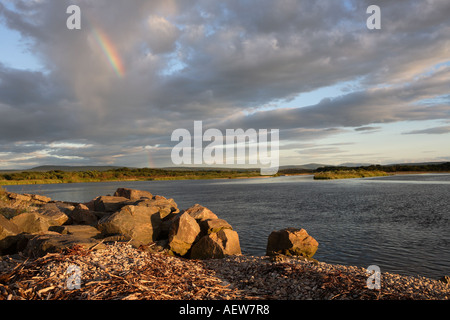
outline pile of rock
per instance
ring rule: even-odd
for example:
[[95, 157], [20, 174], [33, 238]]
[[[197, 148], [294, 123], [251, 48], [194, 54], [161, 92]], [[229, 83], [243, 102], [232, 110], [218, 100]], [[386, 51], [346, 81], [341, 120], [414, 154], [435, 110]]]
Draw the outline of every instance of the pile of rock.
[[180, 211], [174, 200], [157, 195], [153, 196], [150, 192], [119, 187], [113, 196], [100, 196], [87, 203], [73, 203], [54, 201], [47, 197], [6, 193], [12, 203], [20, 202], [27, 210], [9, 219], [0, 214], [0, 254], [12, 254], [20, 252], [27, 256], [36, 257], [70, 248], [75, 245], [90, 249], [104, 249], [104, 243], [115, 241], [128, 241], [135, 247], [157, 244], [158, 248], [180, 256], [197, 259], [218, 258], [241, 253], [238, 235], [227, 221], [219, 218], [208, 209], [197, 204], [186, 210]]
[[189, 256], [195, 259], [220, 258], [230, 255], [241, 254], [239, 239], [237, 232], [233, 230], [231, 226], [227, 221], [220, 219], [208, 209], [197, 204], [178, 215], [174, 220], [170, 229], [168, 238], [170, 249], [174, 252], [182, 256]]

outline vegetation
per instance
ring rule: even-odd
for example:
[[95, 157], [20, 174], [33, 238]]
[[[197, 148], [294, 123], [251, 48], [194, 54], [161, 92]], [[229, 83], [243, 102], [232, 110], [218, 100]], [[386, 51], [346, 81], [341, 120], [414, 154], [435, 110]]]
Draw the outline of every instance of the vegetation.
[[342, 166], [330, 166], [317, 168], [314, 172], [314, 179], [334, 179], [359, 178], [381, 176], [387, 176], [387, 175], [399, 172], [450, 172], [450, 161], [445, 163], [413, 164], [378, 165], [354, 167], [351, 168]]
[[[73, 171], [74, 167], [68, 167], [64, 170], [34, 171], [13, 171], [0, 173], [0, 185], [41, 184], [116, 181], [168, 180], [201, 179], [226, 179], [252, 177], [259, 177], [260, 173], [259, 169], [238, 169], [234, 170], [226, 169], [176, 169], [127, 168], [113, 168], [105, 170], [89, 170], [95, 167], [84, 170]], [[390, 173], [401, 172], [450, 172], [450, 162], [444, 163], [414, 164], [379, 165], [363, 166], [358, 167], [330, 166], [320, 167], [315, 170], [298, 168], [280, 169], [276, 176], [298, 174], [314, 174], [314, 179], [331, 179], [356, 178], [378, 176], [384, 176]]]
[[338, 170], [318, 172], [314, 174], [314, 179], [321, 180], [338, 179], [359, 178], [372, 177], [381, 176], [385, 176], [390, 175], [383, 171], [375, 170], [371, 171], [360, 169], [351, 170]]
[[354, 167], [336, 166], [329, 166], [317, 168], [314, 172], [336, 171], [345, 170], [357, 170], [374, 171], [395, 172], [450, 172], [450, 162], [443, 163], [439, 163], [417, 164], [405, 164], [383, 165], [375, 165]]
[[55, 170], [44, 172], [33, 172], [29, 171], [19, 172], [13, 172], [0, 174], [0, 185], [25, 184], [39, 184], [62, 183], [94, 182], [109, 181], [129, 181], [152, 180], [171, 180], [194, 179], [200, 179], [235, 178], [260, 176], [259, 170], [237, 170], [233, 171], [213, 170], [176, 170], [154, 169], [145, 168], [131, 169], [125, 167], [103, 171], [92, 170], [88, 171], [69, 171]]

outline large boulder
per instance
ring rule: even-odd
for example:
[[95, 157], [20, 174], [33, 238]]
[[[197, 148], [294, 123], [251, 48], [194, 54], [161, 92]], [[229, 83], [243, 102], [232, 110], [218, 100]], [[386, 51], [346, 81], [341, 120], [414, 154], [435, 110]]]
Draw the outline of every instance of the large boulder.
[[16, 225], [17, 225], [22, 232], [31, 233], [35, 233], [45, 231], [47, 231], [52, 224], [49, 218], [37, 212], [25, 212], [14, 217], [10, 220]]
[[90, 225], [95, 226], [98, 222], [98, 218], [95, 212], [90, 210], [86, 205], [82, 204], [77, 204], [74, 209], [70, 212], [69, 211], [68, 215], [70, 218], [70, 223], [75, 224]]
[[18, 226], [11, 221], [7, 219], [2, 215], [0, 213], [0, 240], [8, 236], [16, 235], [16, 234], [20, 233], [20, 230]]
[[193, 259], [207, 259], [224, 258], [225, 256], [241, 254], [239, 239], [237, 232], [230, 229], [222, 229], [217, 232], [211, 233], [202, 237], [192, 248], [190, 257]]
[[205, 207], [198, 204], [195, 204], [195, 205], [189, 208], [185, 211], [187, 213], [195, 219], [199, 221], [210, 219], [218, 219], [217, 215], [215, 215], [212, 211]]
[[285, 228], [285, 229], [274, 231], [269, 235], [266, 252], [266, 255], [273, 256], [278, 254], [289, 255], [301, 256], [305, 257], [310, 258], [314, 255], [318, 248], [318, 242], [314, 238], [309, 235], [305, 229]]
[[150, 192], [146, 191], [132, 189], [126, 188], [118, 188], [113, 196], [118, 197], [124, 197], [130, 200], [138, 200], [142, 198], [147, 198], [152, 199], [153, 195]]
[[105, 236], [112, 235], [123, 235], [132, 239], [132, 243], [134, 246], [145, 245], [155, 241], [160, 231], [161, 221], [159, 213], [159, 208], [155, 206], [151, 207], [127, 205], [119, 211], [114, 213], [110, 216], [106, 216], [100, 220], [97, 227]]
[[176, 253], [182, 256], [186, 255], [197, 238], [200, 232], [200, 227], [194, 218], [185, 212], [178, 215], [172, 222], [169, 232], [169, 245], [171, 250]]
[[52, 226], [58, 226], [62, 225], [68, 221], [69, 219], [68, 215], [67, 215], [54, 204], [48, 205], [48, 204], [38, 212], [48, 219], [49, 224]]
[[100, 231], [94, 227], [93, 226], [85, 225], [66, 225], [62, 226], [54, 226], [49, 228], [50, 231], [54, 231], [64, 235], [65, 234], [72, 235], [76, 235], [83, 238], [88, 238], [95, 237], [99, 235], [100, 235]]
[[34, 237], [29, 240], [23, 252], [25, 256], [33, 257], [38, 257], [43, 256], [48, 253], [62, 252], [65, 249], [70, 248], [76, 245], [81, 247], [85, 249], [96, 249], [94, 250], [104, 249], [105, 247], [100, 241], [91, 237], [85, 237], [78, 235], [71, 234], [67, 234], [63, 235], [56, 232], [48, 231], [37, 234], [35, 234]]
[[129, 199], [124, 197], [108, 196], [99, 196], [101, 197], [97, 197], [94, 201], [94, 210], [97, 211], [111, 212], [115, 212], [119, 210], [126, 205], [129, 204]]
[[204, 220], [198, 221], [199, 225], [200, 226], [202, 235], [208, 235], [206, 234], [216, 233], [223, 229], [228, 229], [232, 230], [232, 227], [226, 220], [222, 219], [208, 219]]
[[173, 199], [167, 199], [164, 197], [160, 196], [156, 196], [150, 199], [144, 199], [136, 202], [137, 207], [138, 206], [145, 206], [150, 207], [155, 206], [159, 208], [161, 219], [170, 218], [170, 215], [175, 216], [179, 211], [176, 204]]
[[15, 238], [14, 238], [20, 231], [19, 227], [9, 220], [4, 217], [4, 216], [0, 214], [0, 254], [4, 254], [2, 253], [7, 249], [15, 242]]

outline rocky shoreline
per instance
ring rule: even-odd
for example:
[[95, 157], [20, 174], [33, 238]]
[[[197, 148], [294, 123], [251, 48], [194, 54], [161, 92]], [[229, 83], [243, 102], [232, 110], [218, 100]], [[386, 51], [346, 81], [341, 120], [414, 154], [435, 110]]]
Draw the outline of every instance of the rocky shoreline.
[[352, 266], [333, 265], [317, 261], [312, 258], [319, 244], [302, 229], [289, 228], [275, 231], [269, 236], [267, 256], [258, 257], [241, 255], [239, 237], [228, 222], [218, 217], [208, 209], [199, 205], [183, 210], [178, 209], [175, 201], [143, 191], [121, 188], [112, 196], [100, 196], [87, 203], [62, 203], [37, 195], [22, 195], [4, 192], [0, 196], [0, 300], [234, 300], [450, 300], [450, 289], [447, 276], [443, 281], [385, 273], [381, 273], [379, 289], [368, 289], [368, 273], [366, 269]]

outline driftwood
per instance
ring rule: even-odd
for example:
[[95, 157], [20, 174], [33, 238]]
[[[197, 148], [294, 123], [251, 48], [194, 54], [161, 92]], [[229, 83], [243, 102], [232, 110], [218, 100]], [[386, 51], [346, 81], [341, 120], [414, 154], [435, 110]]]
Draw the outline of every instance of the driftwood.
[[[158, 299], [156, 300], [173, 299], [228, 299], [238, 290], [233, 290], [221, 284], [222, 281], [207, 270], [189, 269], [191, 261], [179, 258], [169, 257], [162, 254], [148, 255], [152, 258], [142, 267], [132, 267], [128, 270], [119, 272], [102, 268], [100, 264], [89, 260], [81, 259], [92, 254], [91, 250], [85, 250], [80, 247], [75, 247], [60, 253], [52, 253], [32, 261], [27, 260], [20, 263], [9, 272], [0, 276], [0, 299], [12, 299], [16, 300], [31, 299], [51, 300], [55, 299], [66, 300], [72, 299], [113, 300]], [[84, 269], [97, 270], [98, 280], [83, 280], [79, 289], [69, 290], [66, 283], [68, 277], [61, 277], [62, 269], [53, 271], [49, 276], [43, 276], [43, 270], [50, 264], [57, 265], [61, 262], [69, 262], [79, 266], [83, 265]], [[167, 263], [166, 258], [170, 258], [175, 263]]]

